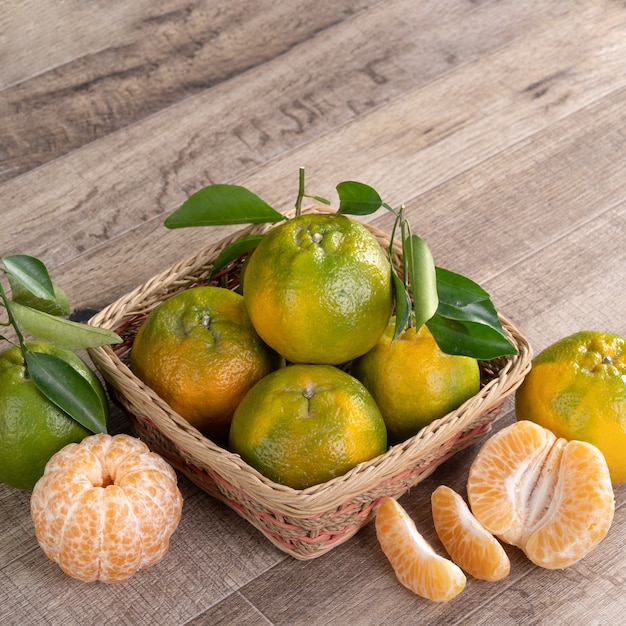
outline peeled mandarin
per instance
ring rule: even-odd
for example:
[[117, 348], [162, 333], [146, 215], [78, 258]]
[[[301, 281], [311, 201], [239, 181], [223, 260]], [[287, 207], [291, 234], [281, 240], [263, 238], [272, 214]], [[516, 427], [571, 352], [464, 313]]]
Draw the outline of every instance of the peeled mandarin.
[[47, 556], [59, 565], [65, 573], [84, 582], [101, 581], [107, 583], [120, 583], [141, 569], [148, 568], [163, 558], [169, 547], [169, 539], [177, 527], [182, 514], [182, 497], [178, 488], [176, 474], [170, 465], [138, 439], [123, 434], [117, 435], [98, 434], [86, 437], [82, 442], [67, 445], [52, 457], [32, 492], [30, 506], [37, 540]]
[[614, 512], [614, 495], [607, 463], [599, 449], [589, 443], [558, 438], [549, 430], [532, 422], [522, 420], [504, 428], [486, 441], [471, 466], [467, 486], [468, 497], [472, 512], [487, 530], [505, 542], [521, 548], [533, 563], [551, 569], [563, 568], [577, 562], [589, 553], [606, 535], [612, 523]]

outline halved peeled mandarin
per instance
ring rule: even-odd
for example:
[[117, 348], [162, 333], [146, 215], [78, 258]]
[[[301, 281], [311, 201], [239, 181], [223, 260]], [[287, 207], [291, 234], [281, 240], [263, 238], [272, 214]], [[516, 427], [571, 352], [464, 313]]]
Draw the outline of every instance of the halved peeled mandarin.
[[468, 497], [472, 512], [487, 530], [503, 541], [521, 548], [532, 562], [544, 568], [559, 569], [574, 564], [588, 554], [606, 535], [612, 523], [614, 512], [614, 495], [607, 463], [599, 449], [589, 443], [558, 438], [549, 430], [530, 421], [519, 421], [503, 429], [487, 440], [477, 455], [470, 469], [467, 486]]
[[450, 487], [441, 484], [431, 495], [432, 512], [435, 529], [441, 542], [454, 562], [467, 573], [476, 578], [489, 581], [501, 580], [510, 573], [510, 561], [504, 549], [497, 539], [474, 517], [464, 499]]
[[386, 497], [380, 503], [377, 510], [375, 523], [377, 538], [399, 581], [406, 587], [422, 597], [438, 602], [445, 602], [451, 600], [465, 588], [466, 578], [461, 569], [450, 560], [438, 555], [418, 531], [413, 521], [402, 506], [394, 498]]

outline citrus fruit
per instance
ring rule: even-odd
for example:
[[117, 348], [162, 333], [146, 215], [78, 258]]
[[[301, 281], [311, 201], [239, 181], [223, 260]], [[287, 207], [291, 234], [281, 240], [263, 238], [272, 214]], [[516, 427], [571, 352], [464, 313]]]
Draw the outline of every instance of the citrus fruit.
[[67, 445], [50, 459], [41, 478], [34, 487], [30, 503], [36, 538], [46, 555], [60, 566], [65, 573], [84, 582], [101, 581], [107, 583], [120, 583], [140, 569], [151, 567], [168, 552], [170, 538], [181, 518], [182, 500], [174, 470], [160, 457], [139, 440], [124, 434], [114, 435], [98, 434], [86, 437], [82, 442]]
[[384, 497], [378, 506], [375, 519], [375, 525], [377, 538], [399, 581], [406, 587], [422, 597], [439, 602], [445, 602], [451, 600], [465, 588], [466, 577], [458, 566], [448, 559], [438, 555], [417, 529], [414, 522], [403, 507], [392, 497]]
[[251, 256], [246, 268], [244, 297], [251, 320], [260, 336], [291, 363], [340, 364], [368, 351], [376, 342], [385, 329], [391, 314], [393, 302], [390, 264], [376, 238], [362, 225], [343, 215], [333, 214], [305, 214], [274, 227], [267, 233]]
[[257, 383], [246, 395], [237, 408], [231, 424], [229, 447], [246, 462], [272, 481], [300, 490], [318, 484], [345, 473], [356, 465], [386, 452], [386, 432], [383, 420], [374, 401], [361, 383], [340, 369], [329, 365], [300, 364], [287, 366], [270, 374]]
[[153, 309], [138, 331], [132, 346], [130, 365], [133, 372], [184, 418], [205, 435], [216, 441], [226, 440], [233, 413], [240, 400], [254, 384], [278, 365], [277, 355], [259, 338], [250, 321], [241, 295], [220, 287], [202, 286], [189, 289], [172, 296]]
[[435, 529], [440, 540], [453, 561], [466, 572], [475, 578], [490, 581], [499, 581], [510, 573], [510, 561], [504, 549], [497, 539], [478, 522], [461, 496], [452, 489], [441, 484], [431, 495], [432, 512]]
[[382, 412], [388, 431], [390, 443], [398, 443], [417, 433], [420, 429], [457, 408], [465, 401], [477, 393], [480, 387], [480, 373], [478, 363], [474, 358], [447, 354], [441, 351], [425, 324], [419, 330], [406, 328], [394, 342], [393, 338], [395, 323], [393, 317], [385, 332], [375, 346], [366, 354], [354, 360], [350, 372], [361, 381], [373, 396]]
[[[14, 346], [0, 353], [0, 481], [20, 489], [31, 490], [43, 473], [45, 465], [52, 455], [68, 443], [80, 441], [91, 433], [44, 396], [29, 377], [25, 366], [22, 352], [19, 346]], [[84, 377], [101, 398], [104, 409], [108, 412], [108, 404], [102, 384], [84, 361], [73, 352], [41, 342], [28, 342], [28, 350], [52, 355], [64, 360]]]
[[487, 530], [505, 542], [521, 548], [532, 562], [547, 569], [560, 569], [577, 562], [592, 550], [606, 535], [611, 525], [614, 512], [614, 497], [608, 468], [601, 451], [589, 443], [558, 438], [549, 430], [525, 419], [509, 425], [488, 439], [483, 445], [473, 462], [468, 476], [467, 491], [472, 512]]
[[556, 436], [589, 442], [599, 448], [606, 458], [614, 485], [626, 482], [626, 363], [626, 338], [618, 335], [595, 331], [581, 331], [556, 342], [544, 350], [533, 360], [531, 369], [516, 392], [515, 407], [518, 419], [533, 421], [551, 430]]

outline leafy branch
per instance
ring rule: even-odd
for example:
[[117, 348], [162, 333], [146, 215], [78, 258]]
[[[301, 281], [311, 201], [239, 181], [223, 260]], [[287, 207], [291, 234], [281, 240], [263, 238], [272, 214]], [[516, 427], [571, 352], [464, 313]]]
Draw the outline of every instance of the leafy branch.
[[[480, 286], [468, 278], [436, 266], [430, 249], [422, 239], [413, 233], [403, 205], [398, 210], [385, 203], [372, 187], [356, 181], [346, 181], [338, 184], [336, 188], [339, 198], [338, 213], [359, 216], [371, 215], [382, 207], [395, 215], [388, 252], [391, 263], [395, 302], [396, 323], [394, 333], [394, 339], [406, 328], [413, 326], [418, 329], [425, 323], [444, 352], [486, 360], [518, 352], [504, 331], [489, 295]], [[247, 223], [277, 222], [288, 219], [247, 189], [232, 185], [210, 185], [193, 194], [185, 203], [165, 220], [165, 226], [169, 228]], [[252, 252], [264, 235], [245, 236], [224, 248], [214, 263], [213, 273], [244, 254]], [[296, 218], [301, 214], [303, 198], [309, 198], [327, 205], [332, 204], [327, 199], [305, 193], [304, 169], [300, 168], [298, 193], [295, 205]], [[402, 271], [400, 274], [392, 262], [393, 243], [397, 235], [400, 239], [402, 254]]]
[[122, 342], [115, 332], [64, 319], [70, 313], [68, 299], [62, 289], [53, 283], [43, 262], [35, 257], [18, 254], [0, 257], [0, 272], [6, 279], [6, 284], [0, 279], [0, 305], [6, 312], [6, 321], [0, 322], [2, 327], [12, 327], [17, 341], [0, 334], [0, 340], [20, 347], [27, 373], [41, 393], [81, 425], [93, 432], [105, 432], [107, 410], [98, 394], [84, 377], [65, 361], [54, 354], [43, 353], [31, 348], [31, 344], [26, 339], [27, 335], [66, 350], [77, 350]]

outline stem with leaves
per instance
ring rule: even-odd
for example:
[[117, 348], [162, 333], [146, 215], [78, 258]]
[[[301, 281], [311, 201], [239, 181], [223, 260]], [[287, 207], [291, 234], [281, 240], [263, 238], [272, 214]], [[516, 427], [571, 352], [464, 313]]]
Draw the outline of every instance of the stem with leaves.
[[[423, 240], [413, 233], [403, 204], [398, 211], [386, 204], [372, 187], [356, 181], [346, 181], [338, 184], [339, 207], [336, 213], [362, 216], [371, 214], [383, 207], [395, 216], [388, 256], [392, 262], [394, 239], [399, 236], [402, 253], [402, 266], [400, 274], [391, 262], [395, 301], [395, 339], [405, 328], [413, 326], [418, 331], [425, 323], [444, 352], [486, 360], [517, 352], [503, 328], [489, 296], [480, 286], [466, 277], [436, 266], [429, 248]], [[287, 218], [247, 189], [232, 185], [210, 185], [193, 194], [188, 200], [165, 220], [165, 227], [172, 228], [246, 223], [279, 222]], [[226, 247], [215, 261], [213, 267], [214, 272], [256, 247], [264, 235], [252, 235], [243, 238]], [[310, 198], [326, 205], [331, 204], [327, 199], [305, 193], [304, 168], [300, 168], [298, 193], [295, 205], [296, 218], [301, 215], [303, 198]]]
[[1, 325], [12, 327], [18, 340], [18, 344], [1, 334], [0, 339], [20, 348], [27, 374], [41, 393], [77, 422], [93, 432], [106, 432], [107, 407], [103, 405], [101, 398], [86, 379], [65, 360], [54, 354], [32, 349], [26, 339], [26, 335], [64, 350], [77, 350], [122, 342], [121, 338], [114, 332], [64, 319], [64, 315], [69, 314], [69, 305], [63, 291], [51, 281], [47, 268], [39, 259], [26, 255], [12, 255], [0, 258], [4, 267], [0, 267], [2, 274], [7, 280], [11, 290], [11, 298], [0, 279], [0, 305], [7, 311], [7, 322]]

